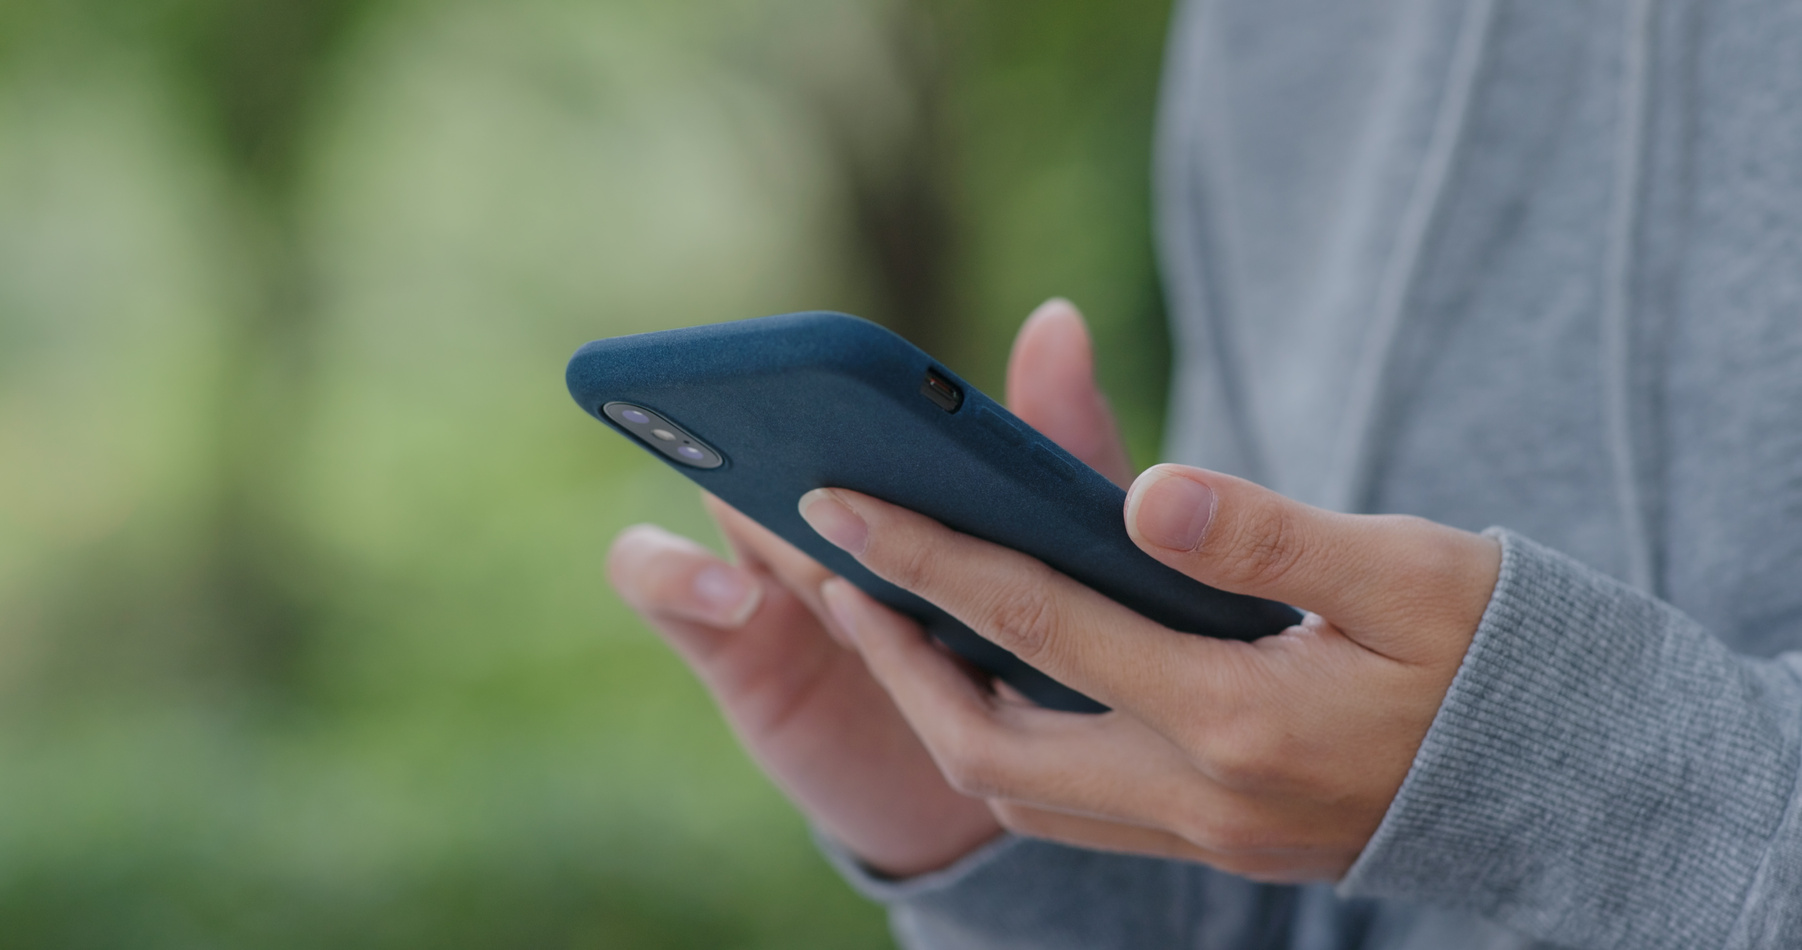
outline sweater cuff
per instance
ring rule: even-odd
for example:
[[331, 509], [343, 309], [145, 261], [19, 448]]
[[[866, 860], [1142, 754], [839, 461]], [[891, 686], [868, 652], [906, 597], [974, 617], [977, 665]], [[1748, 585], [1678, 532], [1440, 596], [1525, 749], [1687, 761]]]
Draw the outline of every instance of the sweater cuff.
[[1781, 664], [1737, 658], [1698, 624], [1674, 608], [1519, 536], [1491, 528], [1504, 550], [1499, 580], [1468, 653], [1388, 814], [1339, 888], [1342, 896], [1398, 898], [1472, 911], [1539, 939], [1589, 947], [1681, 948], [1725, 945], [1794, 793], [1798, 760], [1798, 681]]

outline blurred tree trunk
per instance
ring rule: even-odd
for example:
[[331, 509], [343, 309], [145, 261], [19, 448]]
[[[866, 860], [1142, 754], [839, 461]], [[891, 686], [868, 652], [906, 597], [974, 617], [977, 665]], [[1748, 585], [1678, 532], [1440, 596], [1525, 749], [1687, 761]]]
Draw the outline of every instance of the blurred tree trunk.
[[872, 103], [869, 86], [834, 76], [801, 76], [800, 94], [818, 116], [829, 154], [844, 184], [852, 256], [873, 297], [866, 315], [941, 357], [954, 342], [957, 245], [955, 171], [946, 115], [945, 35], [927, 0], [876, 3], [883, 30], [884, 55], [899, 87], [897, 100]]
[[[801, 72], [802, 97], [813, 103], [846, 189], [852, 251], [874, 296], [867, 313], [982, 383], [994, 386], [1012, 329], [1044, 297], [1060, 293], [1088, 303], [1092, 330], [1110, 354], [1105, 372], [1132, 415], [1150, 421], [1137, 441], [1156, 444], [1168, 370], [1168, 337], [1150, 243], [1149, 200], [1150, 131], [1169, 0], [1133, 0], [1112, 4], [1063, 0], [1017, 5], [991, 0], [871, 0], [884, 21], [885, 54], [902, 93], [895, 99], [873, 95], [869, 84]], [[1058, 167], [1087, 169], [1088, 178], [1105, 178], [1116, 193], [1105, 207], [1062, 204], [1032, 197], [1033, 175]], [[1097, 272], [1081, 255], [1102, 241], [1120, 267]], [[1037, 245], [1041, 255], [1023, 262], [1017, 249]]]
[[851, 187], [853, 220], [889, 325], [921, 347], [944, 358], [955, 329], [956, 285], [955, 171], [947, 137], [944, 42], [936, 21], [920, 0], [897, 6], [892, 33], [896, 60], [914, 97], [898, 145], [880, 156], [856, 155], [846, 148], [846, 170]]
[[232, 183], [235, 248], [241, 306], [225, 329], [218, 409], [215, 469], [206, 582], [220, 620], [219, 662], [248, 688], [280, 690], [293, 685], [313, 612], [319, 564], [296, 520], [298, 444], [312, 411], [319, 318], [311, 262], [301, 233], [300, 168], [307, 129], [323, 88], [322, 76], [357, 17], [373, 4], [370, 0], [212, 0], [194, 8], [175, 46]]
[[[1142, 460], [1155, 457], [1161, 436], [1171, 354], [1151, 236], [1150, 149], [1165, 34], [1173, 0], [1042, 0], [1032, 4], [985, 0], [904, 0], [911, 26], [897, 31], [898, 43], [924, 43], [911, 80], [921, 103], [913, 154], [887, 194], [925, 214], [929, 227], [909, 227], [906, 216], [877, 214], [865, 229], [874, 248], [884, 237], [912, 242], [912, 252], [880, 251], [897, 291], [890, 294], [902, 326], [917, 327], [923, 341], [973, 382], [996, 393], [1014, 331], [1030, 310], [1052, 294], [1069, 297], [1084, 309], [1095, 343], [1099, 374], [1123, 420], [1128, 441]], [[928, 275], [908, 295], [909, 263]], [[904, 185], [911, 172], [933, 177], [931, 183]]]

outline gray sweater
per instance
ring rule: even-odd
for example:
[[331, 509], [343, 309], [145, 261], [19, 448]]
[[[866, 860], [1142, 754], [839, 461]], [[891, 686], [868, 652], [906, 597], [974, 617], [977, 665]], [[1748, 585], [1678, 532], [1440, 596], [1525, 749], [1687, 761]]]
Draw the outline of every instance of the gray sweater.
[[924, 950], [963, 948], [1501, 948], [1545, 944], [1600, 948], [1802, 947], [1802, 651], [1802, 376], [1802, 1], [1771, 0], [1196, 0], [1174, 22], [1160, 138], [1160, 235], [1179, 352], [1169, 445], [1174, 459], [1249, 476], [1298, 499], [1346, 510], [1413, 513], [1467, 529], [1495, 525], [1506, 549], [1499, 583], [1462, 667], [1381, 828], [1337, 886], [1260, 886], [1192, 864], [1084, 852], [1007, 838], [937, 875], [885, 883], [840, 863], [865, 893], [889, 903], [903, 944]]

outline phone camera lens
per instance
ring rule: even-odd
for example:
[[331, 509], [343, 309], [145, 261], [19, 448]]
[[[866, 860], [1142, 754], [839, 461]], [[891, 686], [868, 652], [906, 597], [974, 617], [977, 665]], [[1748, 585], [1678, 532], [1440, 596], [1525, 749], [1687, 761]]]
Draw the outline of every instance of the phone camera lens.
[[629, 402], [611, 401], [599, 406], [599, 413], [631, 434], [633, 438], [672, 463], [704, 470], [722, 469], [728, 462], [719, 450], [685, 431], [679, 422], [665, 417], [659, 412]]

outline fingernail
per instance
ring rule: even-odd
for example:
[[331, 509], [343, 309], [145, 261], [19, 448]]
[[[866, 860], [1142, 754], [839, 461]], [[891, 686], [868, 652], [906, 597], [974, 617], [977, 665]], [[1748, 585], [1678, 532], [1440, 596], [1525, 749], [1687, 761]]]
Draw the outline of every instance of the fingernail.
[[799, 505], [800, 514], [816, 532], [837, 546], [855, 555], [863, 552], [868, 540], [868, 526], [850, 507], [846, 505], [829, 489], [815, 489], [802, 496]]
[[744, 571], [722, 564], [715, 564], [704, 568], [696, 574], [692, 586], [695, 597], [721, 626], [737, 627], [746, 622], [755, 611], [761, 599], [762, 587]]
[[833, 633], [843, 635], [849, 642], [843, 641], [845, 646], [856, 649], [860, 630], [857, 606], [851, 601], [856, 596], [851, 584], [841, 578], [834, 578], [821, 585], [820, 594], [834, 623]]
[[1177, 551], [1192, 551], [1199, 545], [1211, 520], [1214, 504], [1214, 492], [1204, 484], [1174, 473], [1159, 473], [1147, 484], [1135, 491], [1133, 517], [1137, 532], [1146, 542]]

